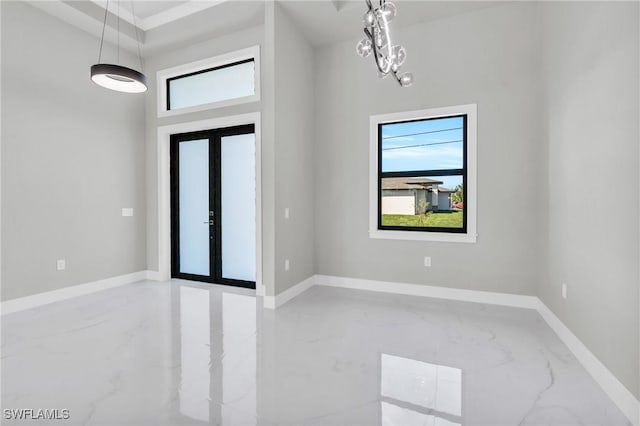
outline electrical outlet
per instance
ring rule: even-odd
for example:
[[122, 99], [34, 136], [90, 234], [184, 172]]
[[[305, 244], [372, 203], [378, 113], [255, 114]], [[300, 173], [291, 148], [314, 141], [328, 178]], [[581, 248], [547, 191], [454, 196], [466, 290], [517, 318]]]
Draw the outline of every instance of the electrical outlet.
[[290, 210], [287, 206], [284, 210], [284, 217], [285, 219], [289, 219], [290, 217]]
[[132, 217], [134, 214], [134, 209], [132, 208], [122, 208], [122, 216], [125, 217]]
[[424, 258], [424, 266], [427, 267], [431, 267], [431, 257], [427, 257], [429, 256], [425, 257]]
[[562, 283], [561, 289], [562, 293], [562, 297], [563, 299], [567, 299], [567, 285], [566, 283]]
[[285, 262], [284, 267], [285, 271], [289, 271], [290, 269], [290, 263], [289, 259], [286, 259]]
[[65, 259], [61, 259], [57, 260], [57, 270], [60, 271], [65, 270], [66, 268], [66, 263]]

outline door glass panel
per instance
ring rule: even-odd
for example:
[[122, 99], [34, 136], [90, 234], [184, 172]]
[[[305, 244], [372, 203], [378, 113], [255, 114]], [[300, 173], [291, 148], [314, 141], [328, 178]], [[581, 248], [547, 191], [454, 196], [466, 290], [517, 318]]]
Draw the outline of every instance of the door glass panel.
[[250, 281], [256, 281], [256, 273], [255, 182], [255, 134], [250, 134], [221, 137], [221, 182], [222, 278]]
[[206, 276], [210, 276], [210, 247], [209, 224], [209, 139], [179, 142], [179, 210], [180, 260], [179, 271], [185, 273]]

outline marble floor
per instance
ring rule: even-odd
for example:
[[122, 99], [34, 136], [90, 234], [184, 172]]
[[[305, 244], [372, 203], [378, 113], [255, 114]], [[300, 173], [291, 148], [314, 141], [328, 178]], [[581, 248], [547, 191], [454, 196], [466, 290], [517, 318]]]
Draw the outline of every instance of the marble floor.
[[[317, 425], [621, 425], [629, 423], [535, 311], [477, 304], [315, 286], [276, 311], [264, 310], [252, 291], [179, 281], [165, 283], [136, 283], [2, 317], [2, 404], [4, 424], [149, 425], [215, 424], [234, 425], [280, 424]], [[68, 409], [68, 420], [6, 420], [6, 409]]]

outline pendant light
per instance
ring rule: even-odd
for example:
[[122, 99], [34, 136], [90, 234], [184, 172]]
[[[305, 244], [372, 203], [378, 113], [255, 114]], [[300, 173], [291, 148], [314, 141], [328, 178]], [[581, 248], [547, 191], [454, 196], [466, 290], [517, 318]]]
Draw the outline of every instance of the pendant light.
[[[120, 22], [119, 9], [119, 1], [118, 4], [117, 29], [117, 64], [102, 63], [102, 53], [109, 6], [109, 0], [107, 1], [105, 12], [99, 54], [98, 63], [91, 66], [91, 78], [94, 83], [106, 88], [117, 91], [131, 93], [139, 93], [147, 91], [146, 79], [145, 75], [137, 70], [120, 65], [119, 61], [120, 55], [120, 31], [119, 26]], [[138, 36], [138, 30], [135, 19], [135, 12], [133, 4], [133, 0], [130, 0], [132, 13], [133, 17], [138, 51], [138, 57], [140, 64], [140, 69], [142, 69], [142, 61], [140, 51], [140, 44]]]

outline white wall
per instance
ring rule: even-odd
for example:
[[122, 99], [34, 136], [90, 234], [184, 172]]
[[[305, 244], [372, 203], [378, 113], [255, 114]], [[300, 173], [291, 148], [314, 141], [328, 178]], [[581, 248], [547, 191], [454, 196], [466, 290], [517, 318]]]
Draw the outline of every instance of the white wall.
[[[145, 251], [144, 96], [118, 93], [96, 86], [89, 78], [90, 66], [96, 61], [100, 40], [23, 2], [1, 2], [2, 12], [2, 239], [2, 301], [143, 270], [146, 266]], [[122, 207], [134, 207], [134, 217], [121, 217]], [[56, 259], [66, 259], [67, 270], [56, 271]], [[135, 63], [135, 58], [121, 53], [125, 63]]]
[[[640, 284], [639, 169], [640, 63], [639, 4], [635, 2], [590, 2], [562, 3], [550, 2], [543, 7], [543, 52], [545, 87], [544, 119], [546, 134], [548, 177], [545, 188], [548, 196], [547, 240], [545, 248], [548, 258], [548, 274], [540, 281], [539, 296], [554, 312], [619, 379], [636, 397], [640, 397]], [[607, 194], [606, 200], [619, 200], [613, 204], [594, 199], [593, 194]], [[568, 284], [568, 299], [561, 299], [561, 283]]]
[[[355, 54], [356, 39], [322, 48], [316, 55], [316, 228], [317, 272], [321, 274], [533, 295], [536, 289], [541, 260], [541, 195], [538, 189], [544, 178], [539, 175], [538, 165], [542, 158], [540, 135], [539, 71], [537, 53], [539, 37], [535, 4], [515, 2], [394, 31], [395, 39], [407, 47], [408, 59], [404, 69], [415, 74], [415, 85], [403, 90], [392, 80], [378, 80], [372, 58], [362, 59]], [[478, 242], [474, 244], [384, 240], [373, 240], [368, 237], [368, 216], [369, 119], [371, 115], [470, 103], [478, 104]], [[433, 266], [427, 269], [423, 265], [424, 255], [432, 256]]]
[[[315, 252], [314, 229], [315, 218], [314, 187], [314, 91], [313, 87], [314, 71], [313, 64], [314, 50], [277, 2], [274, 9], [275, 30], [275, 230], [275, 289], [277, 294], [310, 277], [315, 274]], [[290, 271], [284, 271], [284, 263], [287, 258], [290, 262]], [[284, 217], [284, 209], [289, 207], [290, 215], [289, 220]]]

